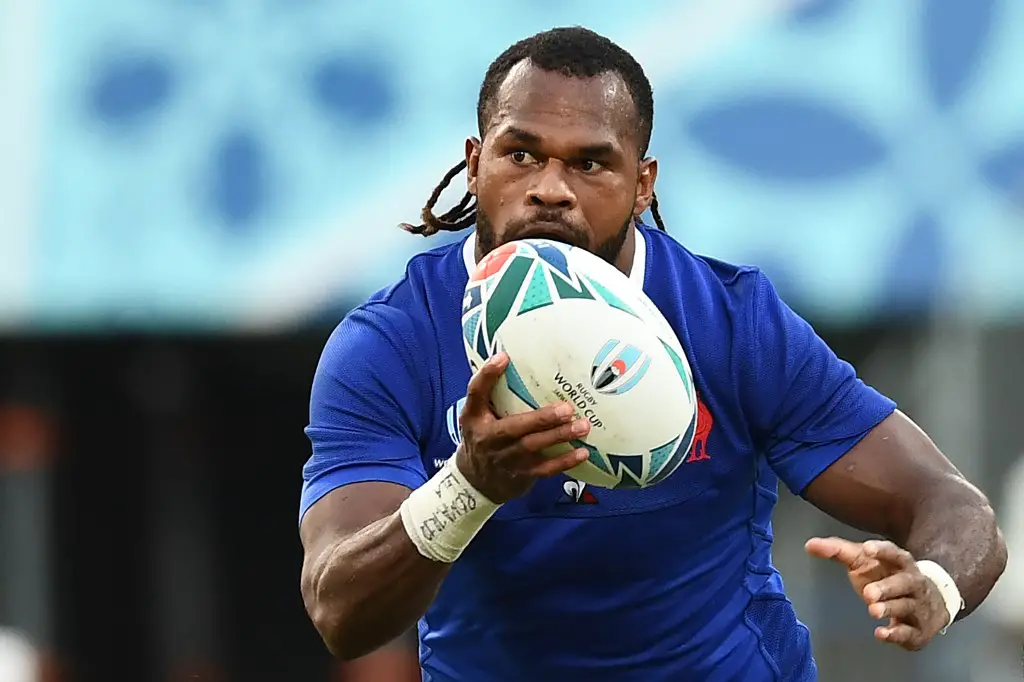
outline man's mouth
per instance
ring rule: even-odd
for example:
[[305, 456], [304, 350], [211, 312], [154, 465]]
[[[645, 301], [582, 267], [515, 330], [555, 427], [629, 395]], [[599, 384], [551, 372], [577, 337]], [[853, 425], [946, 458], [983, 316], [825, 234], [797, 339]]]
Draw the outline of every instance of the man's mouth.
[[525, 229], [515, 235], [515, 239], [546, 239], [563, 243], [573, 246], [581, 246], [577, 237], [573, 231], [563, 223], [554, 221], [538, 221], [528, 223]]

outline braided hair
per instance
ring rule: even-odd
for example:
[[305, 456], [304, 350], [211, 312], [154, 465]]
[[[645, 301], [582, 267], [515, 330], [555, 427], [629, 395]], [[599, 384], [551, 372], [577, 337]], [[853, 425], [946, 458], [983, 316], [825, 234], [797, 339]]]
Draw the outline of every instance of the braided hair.
[[[643, 159], [649, 146], [653, 125], [653, 94], [651, 86], [639, 63], [625, 50], [605, 37], [582, 27], [564, 27], [549, 30], [521, 40], [508, 48], [489, 66], [479, 92], [477, 107], [477, 120], [481, 138], [487, 128], [495, 96], [513, 66], [527, 59], [537, 68], [571, 77], [587, 78], [610, 72], [618, 74], [624, 81], [636, 106], [639, 140], [639, 155]], [[421, 225], [402, 223], [400, 227], [412, 233], [430, 237], [440, 231], [458, 231], [475, 224], [477, 215], [477, 204], [474, 196], [467, 192], [458, 204], [440, 216], [436, 216], [433, 210], [442, 192], [466, 166], [466, 161], [461, 161], [448, 171], [433, 191], [421, 212]], [[652, 196], [651, 212], [659, 229], [666, 230], [659, 211], [657, 195]]]

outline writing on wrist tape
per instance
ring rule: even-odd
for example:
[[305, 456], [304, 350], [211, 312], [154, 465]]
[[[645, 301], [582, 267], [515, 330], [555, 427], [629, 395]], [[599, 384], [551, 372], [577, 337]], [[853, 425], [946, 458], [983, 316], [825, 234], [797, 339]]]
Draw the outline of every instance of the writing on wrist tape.
[[948, 615], [948, 621], [940, 634], [944, 634], [964, 607], [964, 603], [953, 578], [938, 564], [929, 560], [916, 561], [919, 571], [936, 585], [945, 603]]
[[492, 502], [471, 485], [456, 465], [456, 458], [452, 455], [445, 464], [426, 484], [415, 490], [401, 505], [400, 514], [407, 534], [422, 555], [434, 561], [452, 563], [459, 557], [486, 522], [500, 506]]

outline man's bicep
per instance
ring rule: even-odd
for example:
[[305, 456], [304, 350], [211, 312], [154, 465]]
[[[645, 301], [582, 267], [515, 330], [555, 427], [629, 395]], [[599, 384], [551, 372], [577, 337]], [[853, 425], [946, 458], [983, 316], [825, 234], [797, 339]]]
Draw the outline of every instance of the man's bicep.
[[960, 474], [926, 434], [904, 414], [897, 411], [874, 428], [850, 450], [829, 466], [807, 486], [803, 497], [824, 512], [846, 524], [864, 531], [894, 537], [898, 529], [909, 527], [916, 503], [947, 482], [952, 481], [967, 485]]
[[336, 541], [359, 531], [373, 523], [396, 512], [402, 503], [411, 493], [411, 489], [399, 484], [384, 482], [361, 482], [338, 487], [325, 494], [310, 506], [300, 522], [300, 538], [307, 555], [317, 556], [323, 548]]
[[[418, 458], [412, 462], [377, 460], [368, 460], [373, 455], [363, 454], [363, 461], [326, 458], [326, 462], [319, 463], [316, 457], [311, 458], [304, 469], [305, 478], [300, 497], [300, 521], [322, 499], [337, 490], [361, 484], [389, 484], [409, 490], [417, 488], [426, 482], [426, 474]], [[322, 467], [316, 470], [318, 464]]]

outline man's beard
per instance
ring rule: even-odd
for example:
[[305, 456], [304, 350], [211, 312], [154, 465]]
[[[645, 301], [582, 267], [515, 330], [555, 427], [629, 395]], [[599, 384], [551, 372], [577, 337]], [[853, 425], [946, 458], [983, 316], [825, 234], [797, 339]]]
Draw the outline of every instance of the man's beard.
[[[619, 231], [610, 238], [592, 248], [578, 244], [572, 245], [585, 248], [614, 266], [629, 234], [629, 230], [633, 225], [633, 218], [631, 214], [625, 221]], [[493, 224], [485, 213], [478, 207], [477, 211], [475, 231], [478, 254], [485, 255], [503, 244], [498, 243]], [[513, 236], [522, 231], [517, 229], [510, 230]]]

